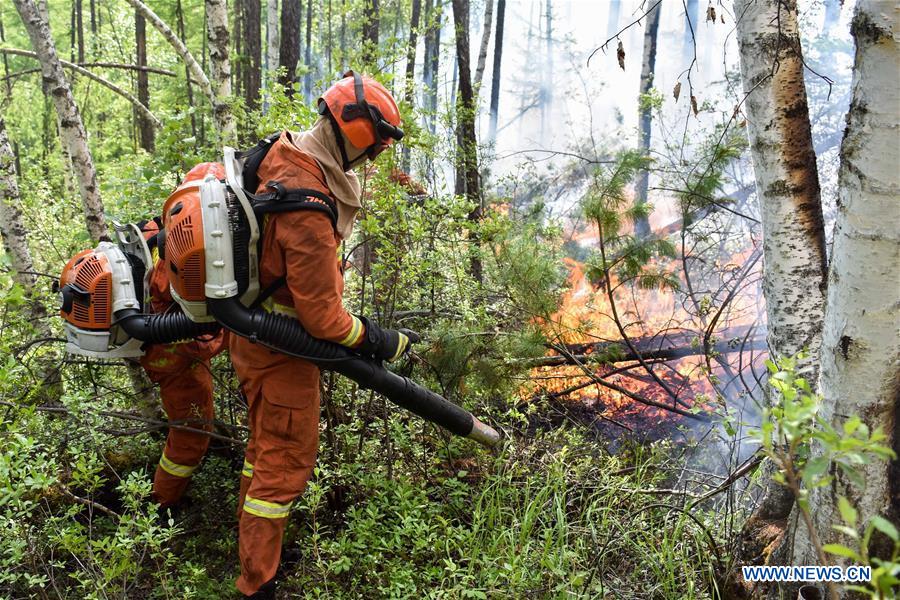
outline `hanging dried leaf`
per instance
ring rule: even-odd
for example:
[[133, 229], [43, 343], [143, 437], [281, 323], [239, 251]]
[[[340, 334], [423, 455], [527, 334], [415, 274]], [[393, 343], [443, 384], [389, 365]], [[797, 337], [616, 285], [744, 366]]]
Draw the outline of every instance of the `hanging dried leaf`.
[[692, 95], [690, 101], [692, 110], [695, 117], [699, 116], [698, 115], [698, 106], [696, 96]]
[[673, 95], [676, 102], [678, 101], [680, 95], [681, 87], [681, 82], [677, 82], [673, 90]]
[[725, 24], [724, 13], [720, 15], [720, 22], [723, 24]]
[[707, 22], [711, 21], [715, 25], [716, 17], [716, 11], [714, 6], [711, 4], [707, 7], [706, 20]]
[[617, 49], [617, 55], [618, 63], [621, 69], [625, 71], [625, 53], [623, 43], [619, 39]]
[[744, 120], [742, 120], [739, 124], [739, 128], [743, 128], [746, 127], [747, 123], [746, 119]]

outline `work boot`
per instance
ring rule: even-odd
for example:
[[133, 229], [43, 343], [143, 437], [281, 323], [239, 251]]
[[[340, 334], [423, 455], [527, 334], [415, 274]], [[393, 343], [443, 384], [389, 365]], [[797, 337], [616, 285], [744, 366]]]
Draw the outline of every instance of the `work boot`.
[[276, 579], [274, 578], [261, 586], [253, 595], [245, 596], [245, 598], [255, 600], [275, 600], [276, 596], [275, 594], [277, 587]]

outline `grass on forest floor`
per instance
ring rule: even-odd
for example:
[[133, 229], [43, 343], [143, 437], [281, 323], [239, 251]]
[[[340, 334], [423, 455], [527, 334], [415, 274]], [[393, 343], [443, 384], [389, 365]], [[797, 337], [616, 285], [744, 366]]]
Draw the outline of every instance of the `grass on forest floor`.
[[[573, 431], [556, 431], [531, 439], [513, 438], [499, 455], [460, 463], [466, 468], [433, 468], [425, 475], [394, 470], [392, 478], [370, 464], [342, 465], [336, 472], [323, 465], [294, 510], [285, 543], [285, 562], [281, 588], [286, 598], [619, 598], [678, 599], [709, 598], [715, 559], [707, 534], [698, 523], [656, 498], [633, 491], [658, 484], [665, 444], [631, 448], [612, 456]], [[237, 566], [233, 492], [224, 503], [222, 484], [232, 467], [225, 460], [209, 460], [192, 488], [196, 507], [184, 524], [190, 531], [177, 537], [175, 554], [205, 568], [203, 573], [185, 573], [199, 599], [230, 593]]]

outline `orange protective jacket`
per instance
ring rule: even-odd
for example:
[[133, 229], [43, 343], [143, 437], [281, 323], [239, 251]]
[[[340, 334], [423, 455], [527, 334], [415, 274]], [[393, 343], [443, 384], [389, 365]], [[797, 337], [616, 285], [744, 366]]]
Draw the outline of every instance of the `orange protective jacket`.
[[[239, 505], [239, 553], [242, 572], [235, 585], [244, 594], [252, 594], [274, 577], [279, 563], [282, 539], [291, 504], [305, 489], [316, 460], [319, 418], [319, 369], [310, 362], [282, 354], [238, 336], [230, 336], [231, 358], [248, 403], [248, 422], [250, 433], [242, 472]], [[338, 255], [340, 239], [328, 217], [320, 211], [299, 210], [267, 215], [264, 221], [259, 262], [260, 282], [262, 290], [283, 276], [286, 282], [264, 306], [296, 318], [312, 336], [353, 347], [362, 339], [364, 328], [360, 320], [347, 312], [342, 305], [343, 278]], [[270, 150], [258, 170], [262, 193], [267, 182], [277, 181], [287, 188], [310, 188], [330, 195], [324, 176], [313, 158], [294, 146], [288, 134], [284, 132]]]
[[[287, 283], [271, 295], [275, 310], [296, 317], [311, 336], [351, 347], [357, 346], [362, 339], [364, 328], [359, 320], [344, 309], [342, 299], [344, 284], [338, 252], [340, 238], [326, 215], [317, 211], [300, 210], [290, 212], [270, 214], [265, 219], [259, 266], [261, 290], [283, 276]], [[297, 148], [285, 132], [273, 146], [259, 168], [260, 193], [266, 192], [265, 183], [277, 180], [287, 188], [308, 188], [329, 194], [324, 177], [314, 159]], [[271, 350], [232, 335], [231, 350], [233, 363], [238, 373], [248, 373], [259, 367], [259, 360], [271, 361]], [[311, 363], [300, 359], [291, 359], [295, 362], [292, 383], [307, 393], [318, 394], [319, 369]]]

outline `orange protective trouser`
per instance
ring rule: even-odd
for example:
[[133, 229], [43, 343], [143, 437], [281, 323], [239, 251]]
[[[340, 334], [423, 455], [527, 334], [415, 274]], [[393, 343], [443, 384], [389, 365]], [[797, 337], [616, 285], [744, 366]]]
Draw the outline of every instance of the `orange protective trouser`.
[[[252, 594], [275, 576], [280, 560], [283, 535], [292, 503], [304, 490], [315, 465], [318, 441], [319, 403], [318, 387], [297, 386], [297, 363], [310, 364], [287, 356], [265, 351], [266, 356], [256, 364], [242, 363], [242, 388], [249, 404], [248, 422], [250, 434], [242, 472], [238, 509], [241, 574], [235, 585], [244, 594]], [[232, 347], [250, 343], [236, 336], [231, 339]]]
[[[151, 381], [160, 385], [160, 394], [163, 407], [170, 421], [195, 420], [211, 421], [214, 413], [213, 402], [213, 385], [209, 359], [198, 357], [189, 344], [158, 345], [150, 346], [140, 361]], [[171, 506], [181, 498], [190, 480], [190, 476], [200, 463], [209, 445], [209, 438], [205, 434], [170, 428], [165, 447], [155, 473], [153, 487], [153, 497], [163, 507]], [[188, 427], [210, 431], [212, 426], [204, 423], [187, 423]]]

